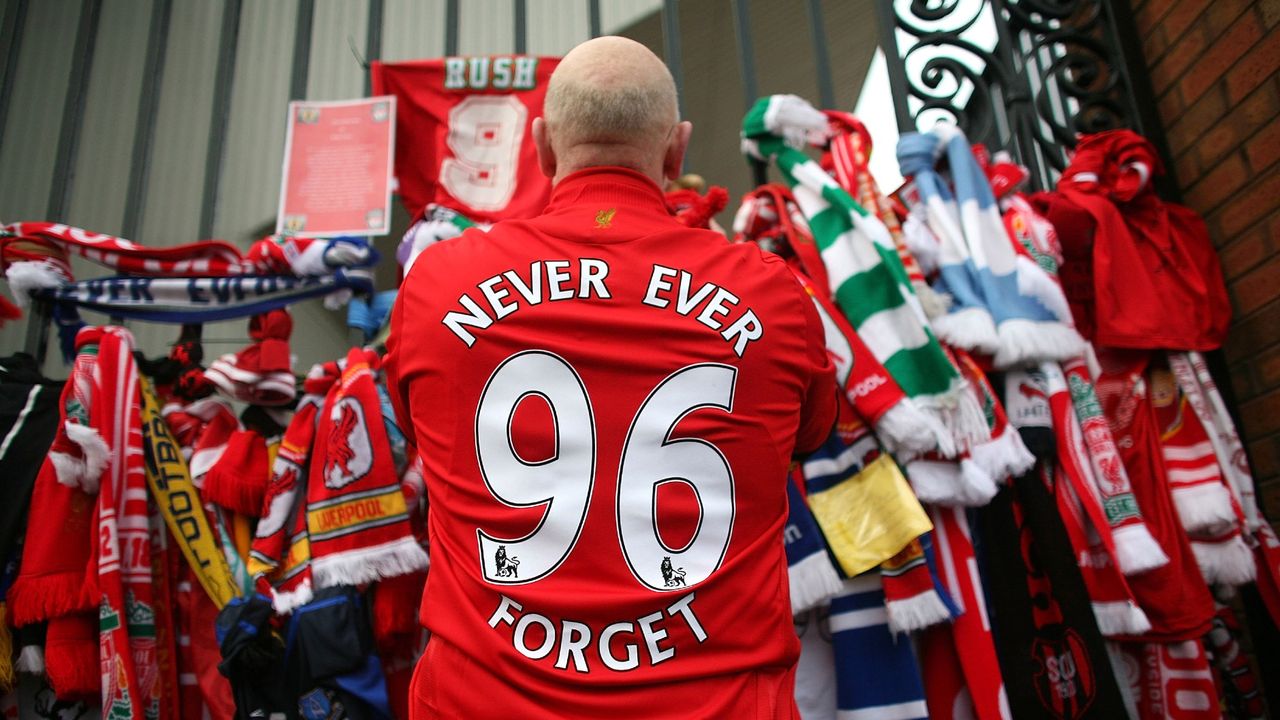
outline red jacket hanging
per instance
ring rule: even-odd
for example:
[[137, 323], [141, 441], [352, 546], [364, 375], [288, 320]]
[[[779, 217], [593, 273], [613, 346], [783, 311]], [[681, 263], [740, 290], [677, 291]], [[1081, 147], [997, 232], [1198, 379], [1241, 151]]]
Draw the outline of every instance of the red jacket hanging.
[[[1207, 350], [1221, 346], [1230, 320], [1230, 306], [1218, 261], [1203, 220], [1191, 210], [1159, 199], [1148, 181], [1163, 171], [1153, 145], [1131, 131], [1117, 130], [1082, 137], [1074, 158], [1057, 185], [1060, 198], [1085, 210], [1096, 223], [1092, 256], [1095, 303], [1094, 343], [1114, 347]], [[1077, 243], [1068, 226], [1057, 228], [1065, 248]], [[1079, 323], [1088, 330], [1090, 322]]]

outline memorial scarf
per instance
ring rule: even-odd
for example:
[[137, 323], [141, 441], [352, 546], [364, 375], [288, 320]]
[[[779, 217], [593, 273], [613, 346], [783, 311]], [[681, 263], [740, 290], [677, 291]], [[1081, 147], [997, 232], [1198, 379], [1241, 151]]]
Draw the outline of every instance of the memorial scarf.
[[946, 357], [931, 330], [889, 232], [879, 220], [870, 216], [815, 162], [797, 148], [814, 141], [822, 143], [827, 132], [827, 117], [796, 96], [777, 95], [759, 99], [743, 121], [743, 149], [751, 156], [776, 163], [805, 216], [821, 254], [835, 300], [862, 339], [908, 395], [922, 410], [934, 414], [951, 432], [959, 448], [988, 438], [987, 426], [958, 372]]

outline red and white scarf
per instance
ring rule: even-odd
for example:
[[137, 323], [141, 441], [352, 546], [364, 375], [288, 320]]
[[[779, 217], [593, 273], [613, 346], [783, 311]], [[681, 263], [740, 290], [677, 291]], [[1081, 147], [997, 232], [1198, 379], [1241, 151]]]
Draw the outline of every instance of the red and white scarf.
[[317, 588], [363, 583], [422, 570], [430, 564], [427, 555], [412, 534], [406, 504], [394, 466], [381, 414], [381, 405], [374, 379], [379, 360], [373, 351], [354, 348], [348, 353], [341, 377], [328, 394], [319, 415], [307, 488], [307, 528], [310, 536], [311, 568]]
[[1255, 574], [1253, 555], [1242, 536], [1243, 517], [1227, 487], [1211, 442], [1205, 428], [1168, 367], [1156, 358], [1148, 374], [1150, 393], [1160, 435], [1160, 444], [1166, 470], [1167, 485], [1180, 521], [1189, 538], [1199, 567], [1206, 580], [1212, 584], [1238, 585], [1253, 581]]

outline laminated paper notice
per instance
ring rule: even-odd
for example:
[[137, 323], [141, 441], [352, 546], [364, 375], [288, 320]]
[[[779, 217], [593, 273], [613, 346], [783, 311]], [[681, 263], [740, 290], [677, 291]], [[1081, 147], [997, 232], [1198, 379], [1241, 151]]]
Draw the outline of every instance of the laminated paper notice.
[[386, 96], [346, 101], [317, 102], [297, 101], [289, 102], [289, 116], [276, 233], [301, 237], [370, 236], [388, 234], [390, 227], [390, 210], [395, 117], [395, 97]]

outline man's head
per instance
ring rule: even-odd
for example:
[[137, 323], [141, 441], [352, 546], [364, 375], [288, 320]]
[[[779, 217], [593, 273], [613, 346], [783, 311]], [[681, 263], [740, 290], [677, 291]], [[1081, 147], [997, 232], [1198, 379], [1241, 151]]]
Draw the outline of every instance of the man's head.
[[579, 169], [606, 165], [627, 167], [646, 174], [659, 184], [679, 174], [691, 130], [690, 122], [679, 122], [674, 80], [663, 62], [641, 44], [621, 37], [600, 37], [577, 46], [563, 58], [550, 79], [542, 117], [534, 120], [533, 131], [542, 171], [556, 182]]

